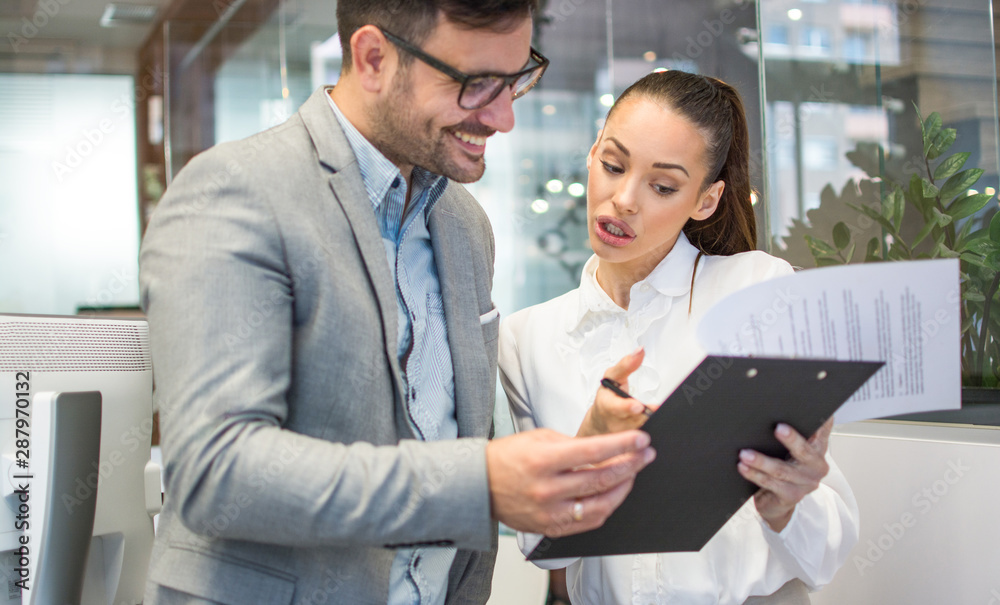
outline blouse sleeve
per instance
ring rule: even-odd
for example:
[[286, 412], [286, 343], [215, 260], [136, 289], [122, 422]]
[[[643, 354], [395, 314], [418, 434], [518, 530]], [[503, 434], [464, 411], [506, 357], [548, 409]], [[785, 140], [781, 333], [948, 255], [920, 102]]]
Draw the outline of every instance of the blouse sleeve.
[[716, 569], [719, 585], [724, 591], [720, 596], [720, 603], [731, 605], [743, 603], [750, 595], [769, 595], [793, 578], [801, 579], [812, 591], [827, 584], [847, 559], [859, 536], [858, 506], [847, 481], [828, 454], [830, 471], [816, 490], [804, 498], [797, 506], [790, 521], [781, 532], [774, 532], [760, 516], [752, 498], [741, 509], [706, 546], [706, 554]]
[[[507, 396], [510, 410], [515, 430], [519, 432], [538, 428], [534, 418], [527, 388], [521, 366], [518, 348], [518, 324], [523, 315], [515, 314], [501, 321], [500, 329], [498, 367], [501, 384]], [[529, 555], [544, 537], [540, 534], [528, 533], [518, 531], [517, 536], [518, 547], [525, 556]], [[567, 567], [579, 559], [576, 558], [563, 558], [531, 562], [543, 569], [559, 569]]]
[[850, 552], [859, 539], [859, 509], [852, 491], [844, 476], [828, 453], [826, 458], [831, 470], [818, 489], [799, 502], [788, 525], [780, 532], [774, 532], [761, 517], [759, 523], [774, 559], [812, 588], [817, 588], [830, 582], [837, 571], [846, 561]]
[[524, 377], [521, 368], [515, 324], [520, 320], [520, 314], [516, 314], [502, 320], [500, 328], [498, 362], [499, 376], [501, 384], [506, 394], [514, 427], [518, 432], [537, 428], [530, 404]]

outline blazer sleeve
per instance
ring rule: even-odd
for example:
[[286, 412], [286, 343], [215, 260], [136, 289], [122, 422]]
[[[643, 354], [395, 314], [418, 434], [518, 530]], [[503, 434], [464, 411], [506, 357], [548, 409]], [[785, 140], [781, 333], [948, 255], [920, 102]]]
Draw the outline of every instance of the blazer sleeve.
[[389, 446], [335, 443], [282, 428], [289, 414], [287, 397], [292, 387], [293, 298], [296, 286], [287, 263], [282, 235], [268, 202], [259, 194], [265, 178], [255, 174], [262, 163], [245, 160], [225, 144], [194, 158], [176, 179], [150, 221], [140, 256], [141, 301], [149, 319], [156, 397], [161, 417], [168, 502], [191, 531], [207, 536], [293, 546], [348, 545], [386, 546], [449, 545], [475, 550], [491, 550], [492, 540], [484, 438], [432, 442], [405, 441]]

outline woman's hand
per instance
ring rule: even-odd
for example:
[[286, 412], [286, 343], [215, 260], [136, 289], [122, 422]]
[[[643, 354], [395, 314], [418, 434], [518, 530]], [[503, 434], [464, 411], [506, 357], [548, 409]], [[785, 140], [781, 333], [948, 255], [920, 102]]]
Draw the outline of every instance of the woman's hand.
[[[617, 432], [641, 427], [647, 419], [646, 411], [647, 407], [641, 402], [633, 398], [623, 398], [607, 388], [601, 387], [598, 391], [594, 402], [588, 411], [578, 431], [577, 436], [586, 436]], [[639, 368], [644, 357], [644, 350], [640, 348], [621, 359], [617, 364], [606, 371], [603, 377], [617, 382], [627, 393], [627, 378]]]
[[762, 517], [774, 531], [779, 532], [787, 525], [797, 504], [807, 495], [817, 489], [821, 481], [830, 470], [825, 458], [833, 422], [832, 417], [808, 440], [786, 424], [779, 424], [775, 431], [775, 436], [791, 453], [792, 458], [786, 461], [772, 458], [751, 450], [740, 451], [738, 469], [741, 475], [761, 488], [754, 496], [756, 508]]

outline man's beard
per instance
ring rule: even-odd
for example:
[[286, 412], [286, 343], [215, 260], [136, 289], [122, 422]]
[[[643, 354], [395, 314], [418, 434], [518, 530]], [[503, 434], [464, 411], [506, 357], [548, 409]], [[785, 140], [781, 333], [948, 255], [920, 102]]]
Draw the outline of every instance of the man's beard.
[[395, 74], [389, 96], [383, 101], [369, 108], [368, 115], [372, 136], [372, 142], [393, 164], [418, 166], [434, 174], [441, 175], [460, 183], [478, 182], [485, 170], [485, 161], [481, 156], [474, 159], [466, 154], [467, 161], [461, 163], [453, 156], [464, 153], [449, 140], [453, 138], [452, 129], [459, 130], [475, 135], [492, 135], [494, 131], [479, 124], [458, 125], [444, 129], [433, 126], [433, 116], [421, 119], [411, 102], [409, 70], [404, 68]]

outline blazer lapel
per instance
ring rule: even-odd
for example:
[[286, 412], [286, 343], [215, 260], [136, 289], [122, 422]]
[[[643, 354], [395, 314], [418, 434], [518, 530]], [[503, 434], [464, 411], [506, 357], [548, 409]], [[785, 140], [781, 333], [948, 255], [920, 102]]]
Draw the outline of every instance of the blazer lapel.
[[[332, 172], [329, 181], [330, 188], [352, 231], [366, 269], [368, 279], [376, 295], [384, 330], [386, 357], [392, 371], [396, 393], [397, 419], [396, 423], [401, 435], [413, 436], [403, 404], [403, 385], [397, 355], [397, 310], [395, 287], [373, 209], [366, 190], [356, 158], [327, 99], [326, 88], [320, 88], [304, 103], [299, 112], [316, 149], [319, 161]], [[335, 221], [339, 218], [329, 213], [326, 220]]]
[[[479, 321], [480, 307], [477, 282], [473, 268], [472, 255], [478, 253], [472, 249], [468, 232], [459, 214], [462, 210], [447, 190], [432, 211], [429, 225], [436, 266], [440, 281], [454, 374], [456, 415], [460, 436], [475, 435], [478, 427], [489, 426], [493, 406], [483, 405], [483, 401], [491, 401], [490, 393], [484, 392], [483, 387], [494, 389], [494, 383], [491, 379]], [[450, 184], [449, 190], [456, 185]]]

